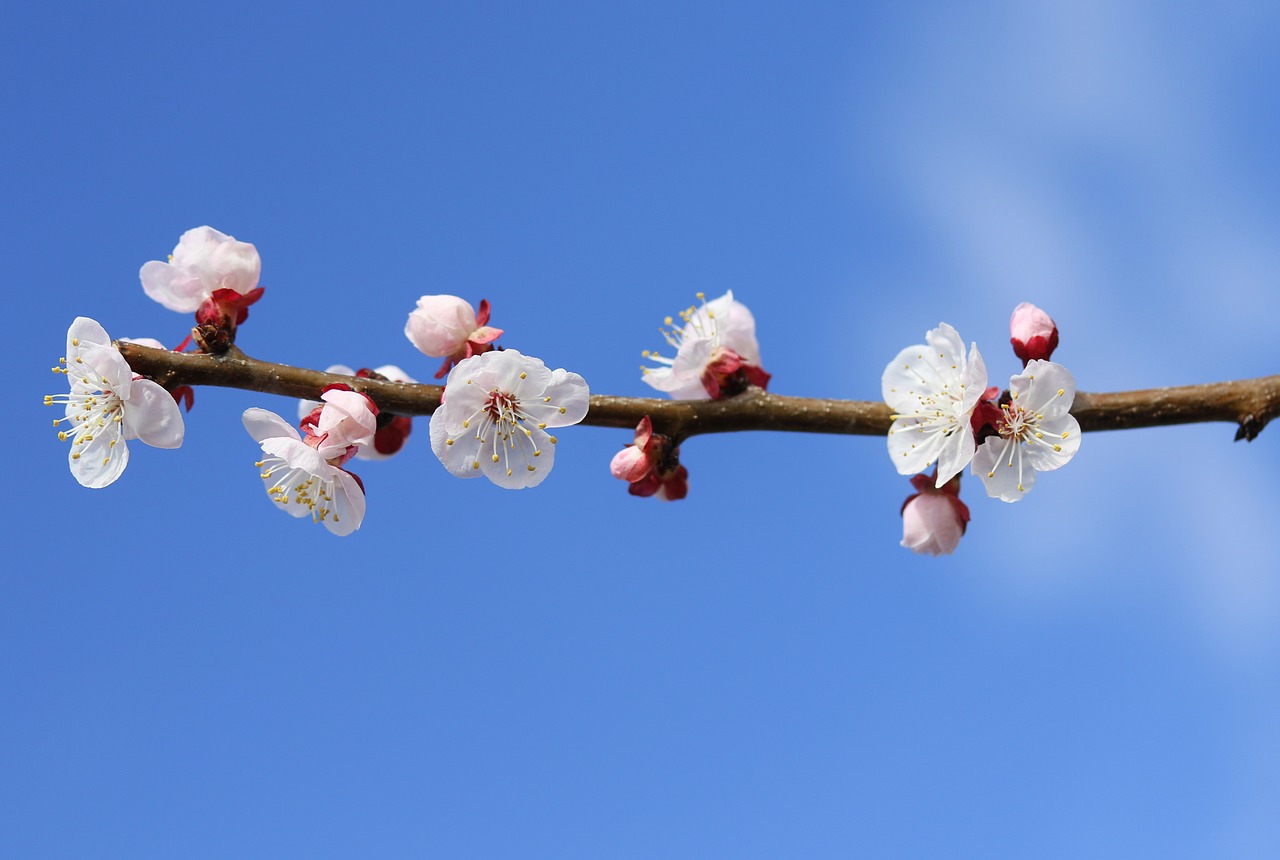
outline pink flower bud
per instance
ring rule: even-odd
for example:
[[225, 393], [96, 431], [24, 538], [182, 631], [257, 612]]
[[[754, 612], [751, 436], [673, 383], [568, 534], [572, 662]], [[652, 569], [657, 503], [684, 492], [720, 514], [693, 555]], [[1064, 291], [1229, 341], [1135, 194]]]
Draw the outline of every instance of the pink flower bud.
[[1048, 314], [1033, 304], [1024, 301], [1015, 308], [1010, 320], [1011, 342], [1015, 355], [1025, 363], [1037, 359], [1048, 360], [1058, 345], [1059, 335], [1055, 324]]
[[610, 471], [614, 477], [631, 483], [643, 480], [652, 469], [645, 451], [640, 447], [630, 446], [621, 450], [615, 455], [610, 464]]
[[428, 356], [446, 359], [436, 378], [443, 378], [457, 361], [492, 350], [492, 342], [502, 334], [502, 330], [487, 325], [490, 313], [489, 302], [481, 300], [478, 314], [464, 299], [450, 295], [421, 296], [414, 311], [410, 313], [405, 329], [406, 336], [418, 349]]
[[919, 474], [910, 480], [917, 491], [905, 501], [901, 512], [903, 521], [903, 538], [901, 545], [917, 553], [934, 555], [951, 554], [956, 548], [965, 531], [970, 516], [966, 505], [958, 499], [959, 477], [955, 477], [940, 489], [935, 488], [935, 477]]

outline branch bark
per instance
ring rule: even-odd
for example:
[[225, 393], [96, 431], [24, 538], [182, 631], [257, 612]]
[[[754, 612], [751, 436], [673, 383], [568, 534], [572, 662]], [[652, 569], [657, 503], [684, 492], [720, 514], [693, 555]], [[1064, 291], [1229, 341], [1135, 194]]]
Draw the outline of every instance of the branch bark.
[[[633, 429], [644, 415], [649, 415], [656, 430], [679, 441], [698, 434], [759, 430], [858, 435], [885, 435], [891, 423], [890, 409], [882, 402], [789, 397], [751, 388], [739, 396], [715, 401], [677, 401], [592, 394], [589, 411], [582, 424]], [[151, 378], [170, 390], [182, 385], [227, 387], [315, 400], [326, 386], [340, 382], [368, 395], [381, 409], [405, 415], [428, 415], [439, 406], [443, 387], [435, 385], [399, 383], [349, 377], [253, 359], [234, 346], [223, 355], [174, 352], [121, 342], [115, 343], [134, 372]], [[1111, 393], [1077, 392], [1072, 411], [1084, 431], [1124, 429], [1202, 422], [1231, 422], [1238, 425], [1236, 439], [1253, 439], [1280, 411], [1280, 379], [1279, 375], [1238, 381]]]

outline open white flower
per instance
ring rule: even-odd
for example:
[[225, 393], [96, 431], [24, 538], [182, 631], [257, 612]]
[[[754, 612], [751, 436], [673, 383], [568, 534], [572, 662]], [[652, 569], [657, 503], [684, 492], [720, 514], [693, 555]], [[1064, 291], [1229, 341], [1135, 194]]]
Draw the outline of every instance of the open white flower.
[[54, 370], [69, 377], [70, 393], [63, 395], [45, 395], [45, 405], [65, 404], [65, 417], [53, 421], [55, 427], [70, 423], [70, 430], [59, 430], [58, 438], [72, 442], [69, 457], [70, 470], [79, 483], [89, 488], [103, 488], [118, 479], [127, 465], [129, 457], [126, 441], [136, 439], [155, 447], [173, 449], [183, 444], [184, 428], [181, 413], [172, 396], [156, 382], [135, 376], [101, 325], [92, 319], [77, 316], [68, 330], [66, 353]]
[[244, 297], [257, 287], [261, 268], [260, 256], [253, 244], [238, 241], [207, 225], [185, 231], [169, 258], [169, 262], [149, 261], [140, 268], [140, 280], [147, 295], [167, 308], [180, 312], [194, 312], [218, 290], [229, 290]]
[[983, 479], [988, 495], [1009, 502], [1017, 502], [1034, 486], [1036, 472], [1056, 470], [1070, 461], [1079, 448], [1081, 433], [1077, 420], [1069, 413], [1075, 394], [1075, 379], [1066, 368], [1053, 362], [1037, 359], [1029, 362], [1022, 373], [1010, 378], [1010, 403], [1001, 404], [1002, 415], [997, 425], [998, 436], [989, 436], [973, 457], [972, 471]]
[[547, 433], [548, 429], [576, 424], [585, 417], [589, 403], [589, 389], [584, 379], [578, 374], [559, 369], [552, 371], [539, 359], [511, 350], [489, 352], [461, 360], [448, 375], [441, 405], [430, 417], [431, 447], [449, 472], [461, 478], [483, 475], [503, 488], [518, 489], [535, 486], [543, 481], [554, 464], [556, 437]]
[[660, 330], [667, 343], [677, 350], [673, 359], [645, 349], [642, 356], [659, 363], [658, 367], [642, 367], [642, 381], [675, 399], [716, 399], [724, 393], [733, 394], [750, 384], [765, 388], [771, 376], [761, 368], [754, 316], [746, 306], [735, 301], [731, 291], [707, 303], [703, 293], [696, 294], [703, 304], [699, 307], [690, 307], [678, 314], [684, 323], [678, 329], [670, 316], [664, 320], [665, 328]]
[[320, 451], [302, 441], [299, 432], [279, 416], [265, 409], [249, 408], [242, 416], [246, 431], [261, 445], [265, 457], [256, 463], [270, 499], [293, 517], [310, 517], [315, 522], [322, 522], [330, 532], [343, 537], [360, 528], [366, 509], [365, 495], [359, 480], [352, 474], [326, 460]]
[[882, 376], [882, 396], [893, 412], [893, 422], [888, 434], [888, 449], [898, 473], [908, 475], [926, 471], [937, 462], [937, 487], [941, 487], [964, 468], [973, 457], [976, 445], [971, 426], [971, 417], [986, 387], [987, 375], [985, 365], [976, 345], [972, 344], [968, 354], [957, 331], [945, 322], [926, 334], [927, 344], [908, 346], [887, 366]]

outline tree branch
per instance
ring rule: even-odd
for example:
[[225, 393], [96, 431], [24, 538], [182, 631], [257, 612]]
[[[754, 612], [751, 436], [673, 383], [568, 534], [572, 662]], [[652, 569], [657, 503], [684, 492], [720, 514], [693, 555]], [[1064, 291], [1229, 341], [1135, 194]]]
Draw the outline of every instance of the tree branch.
[[[858, 435], [886, 435], [891, 422], [889, 406], [878, 402], [789, 397], [751, 388], [739, 396], [713, 401], [680, 401], [592, 394], [589, 411], [582, 424], [633, 429], [644, 415], [649, 415], [656, 430], [679, 441], [698, 434], [759, 430]], [[224, 355], [172, 352], [119, 341], [115, 343], [134, 372], [152, 378], [168, 389], [205, 384], [315, 400], [326, 386], [340, 382], [368, 395], [381, 409], [405, 415], [428, 415], [439, 406], [442, 386], [360, 379], [252, 359], [234, 346]], [[1127, 429], [1176, 424], [1223, 421], [1238, 424], [1236, 439], [1253, 439], [1280, 411], [1280, 379], [1279, 375], [1228, 382], [1112, 393], [1077, 392], [1072, 411], [1084, 431]]]

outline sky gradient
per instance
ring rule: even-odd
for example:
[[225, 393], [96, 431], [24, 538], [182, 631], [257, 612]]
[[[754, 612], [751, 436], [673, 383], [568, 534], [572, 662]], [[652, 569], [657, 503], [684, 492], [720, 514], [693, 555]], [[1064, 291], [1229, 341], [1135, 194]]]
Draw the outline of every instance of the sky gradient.
[[1268, 3], [778, 4], [695, 4], [480, 4], [357, 8], [26, 5], [0, 33], [10, 302], [6, 359], [22, 369], [0, 596], [0, 855], [16, 857], [1277, 857], [1280, 849], [1280, 582], [1275, 559], [1277, 427], [1245, 445], [1226, 424], [1087, 434], [1077, 457], [1015, 506], [986, 498], [977, 478], [962, 480], [973, 522], [954, 557], [920, 558], [901, 548], [900, 503], [911, 491], [877, 439], [754, 432], [692, 439], [682, 448], [691, 494], [678, 504], [632, 498], [606, 468], [629, 432], [566, 428], [551, 477], [528, 492], [451, 478], [431, 453], [424, 419], [396, 460], [357, 467], [369, 493], [366, 524], [347, 539], [271, 510], [240, 415], [252, 405], [294, 415], [286, 398], [200, 388], [180, 451], [136, 448], [124, 477], [100, 492], [76, 486], [40, 398], [64, 382], [50, 373], [75, 315], [97, 318], [112, 335], [180, 341], [191, 322], [145, 298], [136, 271], [204, 223], [258, 246], [266, 290], [237, 341], [254, 357], [309, 367], [398, 365], [424, 381], [439, 367], [403, 338], [404, 319], [422, 293], [489, 299], [504, 344], [583, 375], [595, 393], [648, 396], [638, 370], [664, 316], [729, 289], [755, 313], [763, 363], [778, 393], [875, 400], [884, 363], [944, 319], [982, 349], [993, 382], [1017, 372], [1006, 321], [1020, 300], [1048, 309], [1062, 332], [1056, 358], [1093, 392], [1280, 373], [1273, 321], [1280, 315], [1277, 6]]

